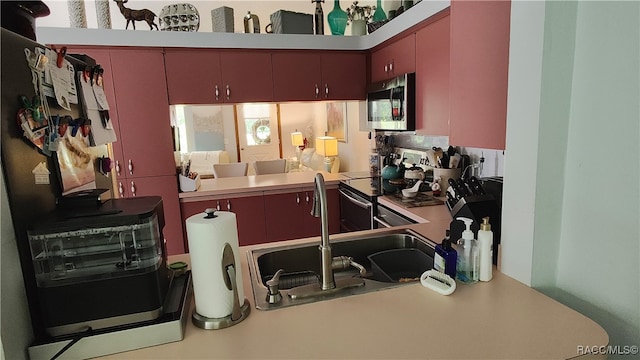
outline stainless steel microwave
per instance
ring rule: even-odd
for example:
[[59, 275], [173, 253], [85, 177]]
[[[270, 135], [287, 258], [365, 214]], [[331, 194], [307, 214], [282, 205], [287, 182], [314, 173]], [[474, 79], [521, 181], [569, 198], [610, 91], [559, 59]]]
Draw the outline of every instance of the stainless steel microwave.
[[367, 129], [374, 130], [387, 130], [394, 131], [415, 130], [415, 73], [409, 73], [390, 79], [374, 83], [368, 87], [367, 100]]

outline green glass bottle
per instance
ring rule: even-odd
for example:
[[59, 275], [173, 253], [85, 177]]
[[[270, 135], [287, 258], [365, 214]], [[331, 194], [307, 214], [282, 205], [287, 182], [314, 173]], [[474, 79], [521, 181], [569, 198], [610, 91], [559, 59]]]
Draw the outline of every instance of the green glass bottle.
[[328, 14], [327, 18], [332, 35], [344, 35], [347, 24], [348, 17], [346, 12], [340, 8], [339, 0], [334, 0], [334, 7], [332, 11]]
[[373, 17], [373, 21], [375, 22], [382, 21], [387, 19], [387, 17], [382, 7], [381, 0], [377, 0], [376, 9], [374, 12]]

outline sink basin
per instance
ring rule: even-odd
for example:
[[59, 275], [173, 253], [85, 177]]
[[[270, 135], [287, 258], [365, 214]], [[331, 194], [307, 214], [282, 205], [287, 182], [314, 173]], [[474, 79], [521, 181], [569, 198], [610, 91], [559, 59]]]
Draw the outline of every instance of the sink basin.
[[[321, 269], [319, 242], [283, 246], [252, 250], [247, 253], [254, 299], [257, 308], [263, 310], [269, 310], [346, 296], [354, 295], [401, 286], [411, 283], [411, 281], [399, 282], [378, 275], [373, 271], [369, 256], [384, 251], [400, 249], [410, 249], [420, 251], [433, 261], [435, 243], [428, 239], [410, 230], [403, 229], [374, 235], [346, 237], [336, 240], [331, 239], [332, 257], [346, 256], [351, 258], [366, 269], [364, 276], [354, 267], [333, 270], [336, 282], [347, 282], [355, 278], [364, 278], [364, 285], [354, 286], [336, 291], [324, 291], [312, 296], [298, 297], [294, 295], [300, 288], [308, 284], [314, 284], [318, 282]], [[280, 292], [283, 300], [275, 304], [270, 304], [267, 300], [268, 291], [266, 283], [280, 268], [285, 271], [280, 277]]]

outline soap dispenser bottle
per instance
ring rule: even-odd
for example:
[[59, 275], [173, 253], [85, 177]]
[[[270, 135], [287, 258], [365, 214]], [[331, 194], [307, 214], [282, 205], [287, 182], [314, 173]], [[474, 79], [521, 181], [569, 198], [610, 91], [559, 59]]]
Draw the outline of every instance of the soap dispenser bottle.
[[479, 261], [479, 281], [490, 281], [492, 277], [493, 266], [492, 262], [493, 258], [493, 233], [491, 230], [491, 226], [489, 222], [490, 217], [483, 217], [478, 233]]
[[473, 222], [472, 219], [464, 217], [459, 217], [455, 219], [465, 222], [466, 230], [462, 231], [462, 236], [458, 241], [458, 245], [462, 246], [462, 252], [459, 254], [456, 268], [456, 279], [463, 283], [474, 283], [478, 281], [479, 277], [479, 261], [477, 241], [475, 240], [473, 231], [470, 229]]
[[452, 247], [450, 237], [450, 230], [447, 228], [445, 237], [441, 244], [437, 244], [435, 248], [434, 265], [434, 269], [440, 272], [444, 273], [448, 275], [453, 279], [456, 277], [457, 254], [456, 250]]

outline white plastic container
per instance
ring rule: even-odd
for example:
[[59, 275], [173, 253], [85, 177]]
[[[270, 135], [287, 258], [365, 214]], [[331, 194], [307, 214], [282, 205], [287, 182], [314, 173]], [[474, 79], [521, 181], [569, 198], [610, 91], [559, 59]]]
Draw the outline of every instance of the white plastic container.
[[491, 226], [489, 222], [489, 217], [484, 217], [478, 233], [479, 259], [479, 281], [490, 281], [492, 278], [493, 266], [492, 262], [493, 256], [493, 233], [491, 230]]

